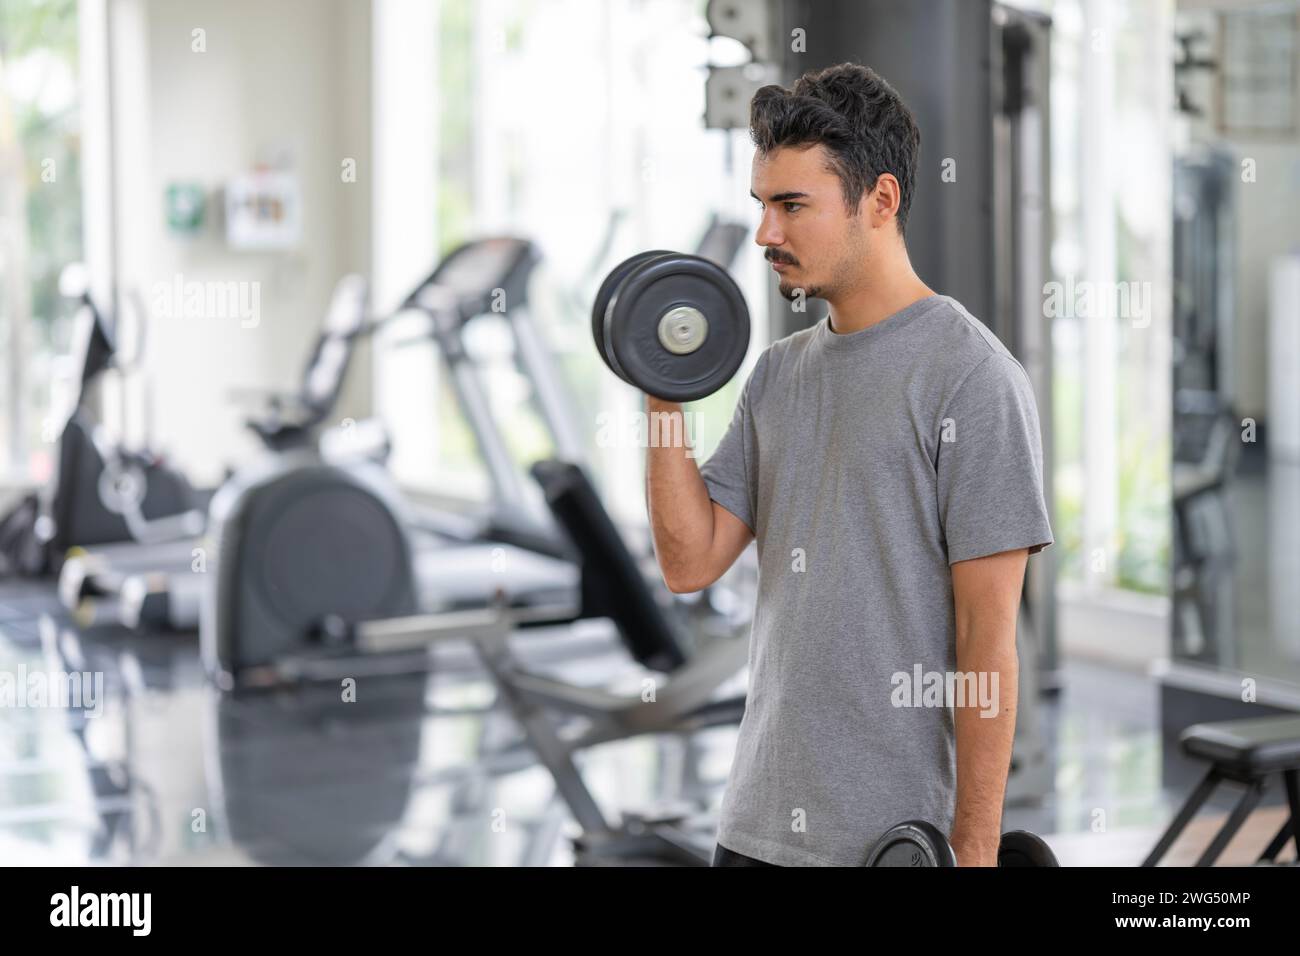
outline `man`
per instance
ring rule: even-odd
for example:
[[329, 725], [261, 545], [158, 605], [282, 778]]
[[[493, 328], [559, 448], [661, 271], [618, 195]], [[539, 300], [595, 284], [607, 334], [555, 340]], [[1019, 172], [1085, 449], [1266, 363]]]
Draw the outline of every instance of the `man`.
[[[1053, 542], [1043, 497], [1040, 425], [1028, 375], [991, 332], [955, 301], [929, 288], [911, 268], [903, 234], [917, 179], [919, 134], [910, 111], [891, 87], [868, 67], [846, 64], [803, 76], [791, 90], [764, 86], [751, 103], [752, 193], [763, 209], [757, 237], [787, 299], [821, 297], [830, 313], [816, 325], [775, 342], [760, 355], [719, 448], [701, 469], [681, 448], [655, 447], [648, 452], [648, 503], [657, 558], [667, 585], [676, 593], [702, 590], [721, 576], [753, 538], [757, 540], [761, 575], [750, 648], [747, 707], [722, 809], [714, 865], [859, 865], [886, 828], [908, 819], [926, 819], [948, 834], [960, 865], [996, 865], [1004, 792], [1013, 740], [1017, 689], [1016, 622], [1027, 558]], [[992, 688], [992, 695], [911, 695], [914, 674], [936, 674], [950, 686]], [[649, 397], [650, 412], [678, 413], [678, 405]]]

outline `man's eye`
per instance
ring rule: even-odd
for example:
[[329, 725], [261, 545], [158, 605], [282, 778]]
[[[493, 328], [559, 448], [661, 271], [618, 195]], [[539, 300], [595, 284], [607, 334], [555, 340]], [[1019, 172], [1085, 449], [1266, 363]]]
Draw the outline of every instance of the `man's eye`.
[[796, 212], [800, 208], [802, 208], [802, 204], [795, 202], [787, 202], [784, 204], [787, 212]]

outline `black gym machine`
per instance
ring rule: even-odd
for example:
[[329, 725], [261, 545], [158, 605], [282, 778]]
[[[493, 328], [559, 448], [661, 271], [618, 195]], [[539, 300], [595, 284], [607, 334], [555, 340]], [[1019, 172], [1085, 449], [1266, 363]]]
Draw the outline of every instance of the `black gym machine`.
[[122, 311], [111, 317], [94, 301], [83, 266], [71, 263], [60, 275], [60, 292], [76, 301], [73, 356], [78, 370], [76, 398], [59, 434], [54, 476], [46, 490], [29, 495], [0, 520], [0, 572], [25, 576], [58, 574], [70, 548], [130, 541], [146, 543], [197, 532], [202, 527], [204, 499], [180, 472], [169, 466], [163, 457], [148, 450], [136, 450], [109, 439], [95, 412], [98, 386], [110, 369], [124, 375], [132, 372], [143, 350], [143, 323], [137, 309], [136, 343], [131, 356], [121, 343], [127, 334], [127, 322]]
[[[197, 622], [197, 590], [185, 586], [196, 550], [201, 548], [212, 491], [200, 496], [202, 507], [189, 514], [185, 523], [171, 522], [171, 526], [147, 537], [135, 535], [107, 540], [88, 539], [72, 530], [57, 545], [61, 565], [58, 570], [60, 601], [83, 626], [117, 622], [133, 628], [146, 624], [191, 627]], [[356, 342], [367, 333], [366, 282], [360, 276], [349, 275], [337, 282], [323, 326], [311, 349], [296, 393], [262, 393], [263, 411], [247, 418], [245, 423], [258, 438], [267, 456], [284, 456], [316, 444], [325, 422], [338, 400]], [[386, 441], [364, 446], [364, 453], [382, 460], [387, 451]], [[61, 460], [59, 486], [68, 468]], [[56, 491], [55, 501], [66, 498]]]

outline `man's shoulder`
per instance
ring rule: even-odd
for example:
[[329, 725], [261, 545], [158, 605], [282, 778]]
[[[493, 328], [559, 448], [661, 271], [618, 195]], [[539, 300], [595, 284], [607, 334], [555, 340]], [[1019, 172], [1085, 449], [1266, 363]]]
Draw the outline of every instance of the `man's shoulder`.
[[[924, 367], [927, 379], [955, 388], [978, 368], [985, 365], [985, 372], [1028, 377], [1023, 367], [987, 325], [978, 319], [957, 300], [947, 295], [937, 294], [930, 305], [914, 319], [908, 335], [895, 341], [903, 345], [905, 351], [913, 353], [918, 366]], [[815, 347], [824, 317], [809, 326], [791, 333], [767, 345], [758, 356], [750, 376], [750, 390], [756, 396], [778, 378], [783, 367], [797, 367], [799, 357]]]
[[988, 325], [976, 317], [959, 301], [949, 296], [939, 295], [935, 307], [926, 315], [933, 326], [933, 333], [947, 351], [977, 365], [995, 353], [1011, 358], [1011, 354]]
[[1008, 375], [1014, 378], [1027, 377], [1027, 373], [1017, 359], [988, 326], [977, 318], [957, 300], [947, 296], [940, 296], [938, 306], [927, 315], [929, 322], [927, 351], [947, 367], [948, 377], [960, 382], [980, 368], [984, 374]]

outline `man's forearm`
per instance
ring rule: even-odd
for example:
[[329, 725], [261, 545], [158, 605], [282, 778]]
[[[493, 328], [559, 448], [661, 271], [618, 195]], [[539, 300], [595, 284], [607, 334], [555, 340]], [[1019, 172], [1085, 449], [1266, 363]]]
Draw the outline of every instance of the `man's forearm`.
[[1018, 687], [1018, 664], [1012, 623], [1010, 635], [1001, 632], [1008, 626], [1000, 621], [969, 626], [970, 633], [958, 638], [957, 668], [962, 675], [975, 674], [976, 699], [956, 700], [954, 710], [956, 741], [957, 787], [956, 815], [951, 839], [962, 865], [996, 865], [996, 854], [1000, 838], [1002, 809], [1014, 738]]

